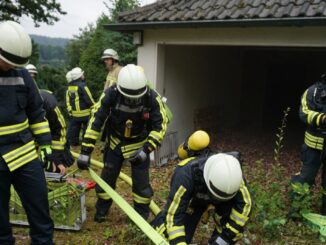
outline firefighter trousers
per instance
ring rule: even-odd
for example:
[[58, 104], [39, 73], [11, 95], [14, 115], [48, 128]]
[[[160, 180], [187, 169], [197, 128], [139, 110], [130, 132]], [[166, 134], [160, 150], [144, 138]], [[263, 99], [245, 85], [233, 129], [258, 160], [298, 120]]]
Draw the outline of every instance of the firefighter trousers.
[[[136, 162], [131, 164], [131, 174], [132, 182], [133, 202], [135, 210], [145, 219], [147, 219], [149, 215], [149, 206], [153, 192], [150, 184], [149, 177], [149, 164], [150, 166], [149, 155], [145, 162]], [[118, 154], [114, 151], [107, 146], [104, 153], [104, 167], [101, 174], [101, 178], [105, 181], [115, 190], [116, 185], [116, 181], [119, 175], [122, 165], [124, 161], [122, 154]], [[105, 216], [109, 209], [112, 204], [112, 200], [97, 184], [96, 189], [98, 199], [96, 204], [97, 214], [101, 216]]]
[[323, 189], [322, 202], [322, 211], [325, 215], [326, 213], [326, 172], [325, 159], [322, 159], [322, 151], [308, 147], [306, 144], [303, 144], [301, 152], [301, 156], [302, 166], [301, 170], [299, 174], [292, 177], [291, 182], [294, 183], [298, 183], [302, 184], [306, 183], [310, 185], [311, 186], [315, 184], [315, 179], [317, 175], [320, 168], [322, 168], [322, 182], [321, 184]]
[[84, 135], [87, 127], [88, 119], [90, 118], [86, 117], [79, 118], [75, 117], [72, 117], [68, 128], [67, 135], [68, 142], [70, 146], [76, 146], [80, 145], [80, 133], [82, 130], [82, 135]]
[[[38, 158], [12, 172], [10, 172], [8, 168], [1, 168], [0, 171], [0, 245], [14, 244], [15, 240], [13, 236], [11, 226], [9, 222], [9, 211], [10, 189], [12, 184], [20, 198], [26, 213], [30, 227], [31, 245], [37, 245], [43, 244], [49, 245], [53, 244], [53, 222], [49, 215], [48, 193], [47, 186], [43, 170]], [[1, 165], [7, 164], [2, 160], [0, 160]]]

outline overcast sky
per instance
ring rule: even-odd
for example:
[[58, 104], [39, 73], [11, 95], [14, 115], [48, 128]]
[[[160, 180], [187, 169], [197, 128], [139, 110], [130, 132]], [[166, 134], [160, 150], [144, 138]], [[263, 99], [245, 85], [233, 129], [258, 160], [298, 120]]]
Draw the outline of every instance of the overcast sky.
[[[40, 27], [35, 27], [33, 22], [30, 18], [22, 17], [21, 23], [25, 28], [29, 34], [35, 34], [48, 36], [53, 37], [58, 37], [71, 38], [75, 35], [79, 34], [79, 28], [83, 28], [87, 26], [88, 23], [94, 23], [103, 11], [107, 14], [106, 8], [102, 1], [109, 2], [108, 0], [57, 0], [61, 3], [62, 9], [68, 14], [60, 16], [60, 21], [54, 23], [54, 25], [49, 25], [41, 24]], [[141, 6], [155, 2], [155, 0], [140, 0]]]

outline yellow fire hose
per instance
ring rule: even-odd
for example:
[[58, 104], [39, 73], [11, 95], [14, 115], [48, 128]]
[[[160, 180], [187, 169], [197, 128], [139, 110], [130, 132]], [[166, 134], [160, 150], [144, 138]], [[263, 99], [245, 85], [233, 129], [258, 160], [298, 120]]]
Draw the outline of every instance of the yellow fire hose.
[[[167, 245], [169, 244], [159, 233], [130, 206], [127, 201], [126, 201], [114, 190], [103, 180], [97, 175], [95, 171], [89, 168], [89, 172], [91, 176], [95, 181], [112, 199], [128, 216], [155, 244], [160, 245]], [[103, 163], [96, 161], [92, 159], [91, 161], [91, 165], [97, 167], [103, 168]], [[121, 178], [131, 185], [132, 183], [131, 179], [126, 174], [121, 174], [125, 177], [122, 178], [120, 173], [120, 178]], [[79, 154], [72, 152], [72, 155], [77, 158]], [[157, 208], [160, 209], [154, 203]]]
[[[152, 200], [151, 200], [149, 208], [150, 208], [154, 215], [156, 215], [161, 211], [157, 204]], [[120, 172], [119, 177], [121, 179], [127, 183], [128, 185], [132, 186], [132, 179], [127, 175], [122, 172]], [[93, 159], [91, 159], [91, 166], [95, 167], [100, 168], [102, 169], [104, 166], [105, 165], [101, 162]], [[73, 157], [78, 158], [79, 154], [76, 153], [72, 151], [71, 152], [73, 156]]]

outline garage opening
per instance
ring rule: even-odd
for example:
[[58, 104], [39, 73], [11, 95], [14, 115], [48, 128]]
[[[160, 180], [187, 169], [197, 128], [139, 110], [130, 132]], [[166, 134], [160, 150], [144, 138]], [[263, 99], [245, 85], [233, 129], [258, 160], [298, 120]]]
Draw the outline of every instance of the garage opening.
[[174, 119], [169, 129], [178, 131], [178, 141], [180, 142], [191, 132], [195, 129], [200, 128], [213, 132], [238, 132], [245, 133], [249, 137], [261, 135], [270, 140], [274, 137], [283, 117], [283, 110], [290, 107], [286, 132], [287, 136], [287, 141], [297, 147], [302, 143], [305, 127], [298, 117], [301, 96], [306, 89], [315, 82], [326, 69], [326, 49], [307, 48], [251, 47], [207, 46], [161, 45], [164, 50], [164, 55], [160, 58], [164, 59], [164, 78], [159, 86], [161, 91], [168, 99], [168, 103], [174, 114]]

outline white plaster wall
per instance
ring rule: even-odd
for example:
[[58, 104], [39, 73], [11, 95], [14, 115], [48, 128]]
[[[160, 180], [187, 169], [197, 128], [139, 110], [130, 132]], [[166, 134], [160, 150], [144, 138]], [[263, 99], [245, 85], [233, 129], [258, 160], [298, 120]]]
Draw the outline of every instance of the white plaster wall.
[[[146, 30], [144, 34], [144, 44], [138, 48], [138, 63], [143, 66], [148, 77], [156, 86], [159, 92], [168, 98], [168, 103], [174, 114], [174, 119], [168, 130], [177, 130], [179, 135], [179, 142], [193, 130], [194, 109], [209, 105], [215, 105], [219, 107], [223, 116], [228, 119], [230, 123], [237, 121], [241, 111], [228, 110], [231, 108], [240, 108], [242, 66], [242, 54], [241, 49], [234, 46], [315, 47], [326, 47], [326, 27], [261, 27], [257, 28], [214, 28], [182, 29], [168, 29]], [[233, 46], [231, 49], [225, 46]]]

